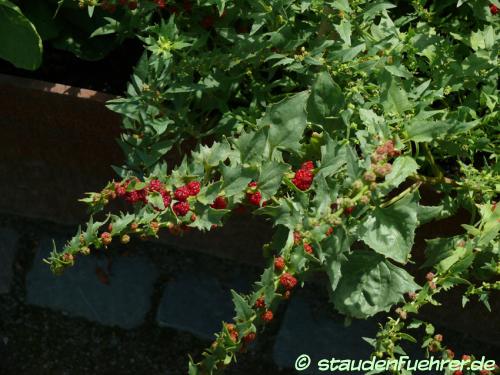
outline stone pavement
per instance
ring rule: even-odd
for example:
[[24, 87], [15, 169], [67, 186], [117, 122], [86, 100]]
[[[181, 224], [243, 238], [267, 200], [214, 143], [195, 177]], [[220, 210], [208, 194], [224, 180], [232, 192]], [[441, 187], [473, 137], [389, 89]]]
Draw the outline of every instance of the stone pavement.
[[[177, 264], [171, 269], [168, 281], [157, 283], [160, 272], [147, 255], [125, 256], [114, 256], [110, 269], [106, 256], [80, 256], [74, 267], [70, 268], [61, 276], [55, 277], [43, 261], [52, 247], [48, 239], [40, 243], [33, 265], [27, 276], [27, 303], [60, 311], [76, 317], [82, 317], [100, 324], [128, 329], [141, 326], [145, 321], [146, 315], [154, 316], [158, 325], [188, 332], [208, 341], [214, 340], [214, 334], [220, 330], [222, 321], [230, 321], [234, 314], [230, 290], [234, 289], [243, 294], [250, 290], [253, 279], [245, 266], [230, 265], [222, 277], [218, 271], [204, 269], [205, 263], [197, 266]], [[310, 368], [302, 373], [307, 374], [318, 374], [317, 361], [324, 358], [351, 359], [369, 359], [373, 348], [361, 338], [376, 336], [379, 319], [354, 320], [349, 327], [345, 326], [343, 317], [334, 313], [333, 308], [326, 301], [326, 295], [308, 289], [298, 290], [286, 307], [283, 319], [273, 322], [273, 330], [278, 329], [273, 351], [274, 362], [281, 368], [293, 368], [298, 355], [307, 354], [312, 360]], [[0, 230], [0, 249], [8, 248], [11, 260], [15, 247], [16, 233]], [[421, 358], [421, 353], [414, 348], [409, 354], [412, 359]], [[152, 302], [153, 295], [158, 296], [161, 291], [159, 302]], [[59, 247], [65, 241], [59, 240]]]
[[79, 257], [74, 267], [70, 268], [61, 276], [54, 276], [47, 265], [42, 260], [48, 256], [52, 246], [50, 240], [43, 240], [40, 244], [33, 266], [27, 277], [27, 303], [63, 311], [71, 315], [78, 316], [107, 325], [115, 325], [124, 328], [133, 328], [141, 325], [150, 307], [153, 285], [157, 277], [157, 269], [147, 257], [114, 257], [110, 270], [106, 258], [99, 258], [95, 256]]

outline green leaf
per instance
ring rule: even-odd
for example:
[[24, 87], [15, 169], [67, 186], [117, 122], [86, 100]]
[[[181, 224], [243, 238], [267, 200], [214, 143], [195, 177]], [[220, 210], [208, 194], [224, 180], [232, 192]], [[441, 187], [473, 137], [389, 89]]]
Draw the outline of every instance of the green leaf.
[[197, 162], [206, 167], [214, 167], [225, 161], [229, 156], [231, 152], [231, 148], [228, 142], [225, 140], [222, 142], [215, 142], [210, 146], [200, 145], [196, 151], [192, 153], [193, 160]]
[[469, 257], [472, 255], [471, 249], [457, 246], [457, 244], [461, 238], [459, 235], [454, 237], [444, 238], [438, 238], [426, 241], [427, 244], [425, 252], [427, 260], [420, 268], [433, 267], [440, 272], [447, 272], [452, 266], [455, 270], [460, 271], [469, 266], [473, 258]]
[[410, 139], [416, 142], [430, 142], [436, 139], [459, 134], [470, 130], [479, 124], [479, 121], [461, 122], [450, 120], [437, 121], [413, 120], [405, 127]]
[[393, 164], [392, 171], [385, 177], [385, 181], [379, 186], [386, 192], [388, 192], [397, 187], [409, 177], [417, 171], [419, 166], [413, 158], [408, 156], [403, 156], [396, 159]]
[[359, 165], [359, 160], [358, 156], [356, 152], [352, 147], [346, 145], [345, 150], [345, 154], [347, 165], [347, 173], [349, 177], [353, 180], [355, 180], [359, 177], [361, 173], [361, 169]]
[[307, 92], [301, 92], [270, 107], [263, 118], [259, 121], [259, 125], [263, 127], [269, 126], [269, 141], [271, 153], [277, 148], [283, 149], [292, 152], [297, 152], [300, 147], [299, 141], [301, 140], [304, 130], [306, 126], [307, 118], [305, 110], [306, 103], [309, 95]]
[[389, 72], [385, 72], [382, 76], [383, 83], [382, 88], [381, 97], [384, 108], [387, 112], [392, 112], [400, 114], [403, 114], [405, 110], [409, 109], [410, 105], [408, 100], [406, 91], [400, 87], [396, 78], [392, 76]]
[[236, 319], [247, 320], [251, 319], [253, 312], [252, 308], [250, 306], [243, 297], [233, 290], [231, 290], [232, 298], [236, 314]]
[[335, 291], [342, 275], [341, 267], [342, 263], [346, 261], [346, 256], [350, 251], [350, 242], [347, 234], [344, 228], [339, 226], [334, 228], [334, 233], [325, 239], [322, 243], [322, 248], [325, 258], [325, 262], [323, 266], [329, 278], [331, 287], [331, 291]]
[[363, 11], [363, 19], [366, 21], [373, 18], [378, 14], [388, 9], [394, 8], [397, 6], [393, 4], [388, 2], [380, 2], [382, 3], [377, 3], [373, 5], [367, 9]]
[[340, 87], [334, 82], [329, 73], [325, 72], [321, 72], [317, 76], [312, 88], [307, 105], [308, 119], [313, 122], [322, 125], [328, 123], [327, 118], [335, 116], [339, 116], [340, 109], [344, 106], [345, 102], [344, 96]]
[[43, 48], [42, 41], [33, 24], [26, 18], [18, 7], [10, 1], [4, 0], [0, 0], [0, 57], [10, 62], [15, 66], [22, 69], [35, 70], [39, 67], [42, 61], [42, 56]]
[[439, 217], [442, 212], [444, 207], [443, 205], [437, 206], [426, 206], [418, 205], [417, 213], [417, 217], [420, 225], [426, 224], [427, 223]]
[[272, 217], [275, 225], [283, 225], [291, 229], [297, 224], [298, 224], [300, 220], [292, 220], [293, 205], [286, 199], [280, 199], [279, 205], [269, 205], [260, 208], [255, 211], [255, 214]]
[[231, 210], [221, 209], [215, 209], [209, 206], [197, 202], [194, 211], [197, 213], [196, 220], [188, 225], [203, 231], [207, 231], [211, 229], [213, 225], [221, 225], [222, 223], [221, 219]]
[[342, 264], [342, 277], [333, 296], [333, 301], [337, 310], [344, 314], [357, 318], [364, 319], [383, 311], [388, 311], [395, 304], [404, 301], [404, 294], [417, 290], [419, 286], [414, 282], [413, 277], [404, 270], [387, 261], [384, 257], [373, 252], [363, 251], [355, 251], [349, 256], [347, 261]]
[[415, 230], [418, 224], [417, 215], [417, 195], [414, 193], [406, 196], [387, 208], [382, 208], [378, 207], [371, 213], [366, 218], [359, 228], [359, 234], [362, 241], [377, 252], [400, 263], [406, 263], [414, 242]]
[[165, 209], [164, 203], [162, 195], [158, 192], [150, 192], [147, 197], [148, 203], [157, 208], [161, 210]]
[[268, 132], [269, 128], [265, 127], [260, 129], [256, 132], [247, 133], [243, 132], [242, 133], [235, 142], [235, 146], [240, 152], [241, 164], [247, 163], [258, 162], [262, 160], [264, 156], [265, 149], [267, 144], [267, 140]]
[[112, 229], [111, 234], [114, 235], [118, 233], [121, 233], [128, 225], [134, 221], [135, 217], [135, 215], [131, 214], [121, 214], [121, 216], [112, 216]]
[[202, 203], [206, 205], [212, 204], [214, 200], [219, 194], [222, 189], [223, 182], [222, 181], [218, 181], [216, 182], [211, 184], [205, 187], [203, 187], [197, 197], [197, 200]]
[[269, 161], [263, 165], [257, 182], [259, 190], [262, 194], [263, 199], [266, 200], [272, 197], [277, 191], [282, 181], [284, 173], [289, 169], [289, 165], [272, 161]]
[[351, 28], [351, 24], [348, 20], [342, 19], [340, 24], [338, 25], [334, 25], [334, 26], [336, 30], [339, 34], [345, 45], [350, 47], [351, 45], [351, 35], [352, 33]]
[[230, 197], [239, 193], [242, 193], [247, 186], [249, 182], [253, 179], [254, 173], [248, 169], [244, 168], [240, 165], [232, 167], [221, 164], [224, 184], [223, 185], [223, 189], [226, 195], [226, 196]]
[[340, 145], [340, 143], [333, 141], [331, 137], [327, 134], [323, 134], [326, 136], [326, 144], [321, 147], [321, 160], [320, 173], [327, 177], [331, 176], [338, 172], [346, 163], [346, 148]]

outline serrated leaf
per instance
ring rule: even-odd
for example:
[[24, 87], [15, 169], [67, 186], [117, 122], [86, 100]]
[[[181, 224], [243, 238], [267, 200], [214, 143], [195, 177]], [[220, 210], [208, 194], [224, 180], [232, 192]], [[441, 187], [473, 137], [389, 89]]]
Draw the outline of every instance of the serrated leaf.
[[238, 193], [242, 193], [247, 186], [249, 182], [253, 179], [254, 173], [248, 169], [244, 168], [240, 165], [232, 167], [230, 166], [221, 165], [222, 166], [223, 184], [223, 189], [226, 195], [226, 196], [230, 197]]
[[158, 192], [150, 192], [147, 196], [147, 200], [149, 204], [150, 204], [154, 207], [159, 208], [157, 209], [163, 210], [166, 208], [165, 207], [162, 195]]
[[342, 146], [338, 142], [334, 142], [331, 137], [327, 134], [325, 134], [326, 138], [326, 144], [321, 147], [321, 160], [320, 173], [326, 177], [331, 176], [339, 171], [346, 163], [346, 148]]
[[253, 314], [253, 310], [252, 309], [245, 299], [235, 291], [231, 289], [232, 298], [236, 314], [236, 319], [238, 320], [240, 319], [245, 321], [250, 319], [251, 318]]
[[349, 177], [353, 180], [355, 180], [359, 177], [361, 173], [361, 169], [359, 165], [359, 160], [358, 156], [356, 152], [352, 147], [346, 145], [345, 150], [345, 154], [347, 165], [347, 173]]
[[285, 164], [272, 161], [269, 161], [263, 165], [261, 170], [257, 184], [259, 190], [262, 194], [263, 199], [266, 200], [272, 197], [277, 191], [280, 185], [283, 178], [284, 173], [289, 169], [289, 166]]
[[341, 267], [343, 262], [347, 259], [346, 257], [350, 251], [350, 242], [347, 234], [344, 228], [339, 226], [334, 228], [334, 232], [322, 242], [322, 248], [325, 258], [325, 262], [323, 266], [329, 278], [332, 292], [334, 292], [341, 278], [342, 274]]
[[470, 130], [479, 124], [479, 121], [461, 122], [450, 120], [437, 121], [413, 120], [405, 127], [410, 139], [416, 142], [430, 142], [436, 139], [442, 138], [453, 135], [456, 135]]
[[417, 195], [414, 193], [408, 195], [394, 204], [386, 208], [377, 207], [373, 212], [368, 215], [360, 226], [359, 233], [361, 240], [377, 252], [400, 263], [406, 263], [414, 242], [415, 230], [418, 224], [417, 215]]
[[411, 106], [408, 100], [406, 91], [399, 85], [398, 80], [389, 73], [385, 72], [382, 76], [384, 82], [383, 89], [381, 93], [381, 97], [384, 108], [387, 112], [392, 112], [402, 114], [411, 107]]
[[307, 104], [308, 119], [312, 122], [322, 125], [330, 124], [331, 123], [327, 118], [335, 116], [339, 116], [340, 110], [344, 105], [345, 101], [343, 93], [340, 87], [334, 82], [329, 73], [323, 72], [318, 74], [312, 88]]
[[347, 261], [342, 264], [342, 277], [333, 296], [334, 305], [340, 312], [355, 318], [364, 319], [383, 311], [388, 311], [393, 305], [403, 301], [406, 293], [416, 291], [419, 287], [405, 270], [398, 267], [389, 262], [382, 256], [373, 252], [363, 251], [356, 251], [349, 255]]
[[379, 186], [383, 191], [388, 192], [397, 187], [409, 177], [417, 171], [419, 167], [415, 160], [411, 157], [407, 156], [403, 156], [397, 158], [394, 162], [392, 167], [392, 171], [385, 177], [385, 181]]
[[271, 153], [277, 148], [283, 149], [292, 152], [297, 152], [300, 147], [299, 141], [301, 140], [304, 130], [306, 126], [307, 118], [305, 110], [306, 104], [309, 94], [306, 92], [301, 92], [276, 104], [272, 105], [263, 118], [259, 121], [259, 125], [263, 127], [269, 126], [269, 142]]
[[258, 162], [262, 160], [264, 156], [264, 152], [267, 144], [267, 137], [269, 128], [262, 128], [255, 132], [247, 133], [243, 132], [238, 138], [235, 142], [235, 146], [240, 152], [240, 158], [242, 164], [247, 163]]

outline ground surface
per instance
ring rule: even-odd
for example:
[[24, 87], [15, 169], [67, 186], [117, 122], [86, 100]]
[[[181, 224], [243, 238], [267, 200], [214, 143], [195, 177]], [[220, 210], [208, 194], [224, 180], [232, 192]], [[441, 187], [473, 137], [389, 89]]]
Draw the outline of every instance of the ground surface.
[[[149, 242], [134, 242], [125, 249], [119, 246], [111, 250], [111, 268], [107, 257], [89, 258], [90, 270], [73, 268], [66, 274], [70, 291], [55, 285], [62, 280], [39, 276], [46, 266], [38, 262], [49, 237], [61, 241], [73, 233], [74, 228], [67, 228], [40, 221], [0, 215], [0, 227], [17, 233], [15, 248], [11, 269], [13, 273], [7, 294], [0, 294], [0, 375], [42, 374], [58, 375], [101, 374], [145, 374], [152, 375], [185, 374], [188, 354], [198, 359], [201, 352], [210, 342], [210, 334], [224, 316], [231, 316], [228, 294], [229, 288], [244, 290], [258, 274], [258, 269], [215, 258], [195, 252], [180, 251]], [[246, 354], [238, 356], [238, 363], [228, 370], [226, 374], [296, 374], [291, 368], [298, 354], [306, 353], [312, 356], [363, 359], [369, 356], [370, 348], [361, 340], [361, 336], [372, 336], [376, 329], [376, 320], [354, 322], [350, 329], [345, 328], [340, 317], [333, 314], [327, 302], [327, 296], [317, 285], [305, 289], [278, 313], [276, 320], [260, 338], [256, 346]], [[440, 330], [458, 354], [471, 353], [492, 358], [500, 353], [499, 349], [458, 333]], [[96, 315], [90, 315], [84, 306], [79, 308], [77, 290], [83, 291]], [[136, 291], [135, 287], [147, 298], [127, 300]], [[151, 282], [143, 282], [138, 279], [136, 273], [147, 273]], [[102, 302], [91, 302], [101, 294], [113, 296]], [[129, 259], [137, 259], [140, 265], [137, 270], [131, 269]], [[125, 319], [131, 308], [137, 314], [132, 321]], [[126, 290], [109, 294], [109, 290], [118, 286]], [[121, 276], [124, 269], [130, 274], [128, 279]], [[155, 272], [151, 271], [144, 264], [154, 265]], [[416, 347], [410, 350], [418, 356]], [[73, 288], [76, 294], [71, 298]]]

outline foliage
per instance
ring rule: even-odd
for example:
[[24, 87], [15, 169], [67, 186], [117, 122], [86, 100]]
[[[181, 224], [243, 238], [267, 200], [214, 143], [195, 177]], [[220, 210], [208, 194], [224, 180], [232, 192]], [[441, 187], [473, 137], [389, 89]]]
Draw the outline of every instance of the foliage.
[[[233, 294], [236, 316], [233, 324], [226, 323], [200, 361], [190, 360], [189, 374], [218, 374], [254, 339], [261, 326], [269, 323], [278, 304], [292, 293], [311, 273], [326, 273], [334, 308], [352, 318], [366, 318], [382, 312], [396, 313], [370, 342], [376, 356], [391, 358], [404, 353], [398, 341], [414, 339], [403, 330], [424, 327], [429, 336], [423, 346], [433, 353], [447, 349], [435, 336], [429, 323], [407, 323], [408, 315], [417, 313], [424, 304], [438, 305], [437, 295], [459, 285], [464, 287], [464, 304], [476, 297], [488, 307], [488, 297], [500, 288], [500, 254], [499, 247], [500, 211], [495, 202], [500, 191], [498, 78], [499, 24], [494, 8], [498, 1], [368, 1], [222, 1], [202, 0], [173, 5], [162, 2], [85, 2], [90, 8], [129, 5], [125, 11], [150, 25], [140, 31], [111, 16], [98, 33], [125, 33], [135, 31], [146, 49], [130, 81], [126, 96], [108, 103], [109, 108], [123, 115], [123, 130], [120, 142], [126, 157], [125, 165], [115, 168], [119, 176], [98, 193], [90, 193], [82, 201], [88, 204], [94, 218], [60, 252], [55, 249], [47, 261], [56, 274], [74, 263], [78, 257], [105, 248], [118, 238], [125, 244], [131, 236], [154, 237], [165, 227], [173, 236], [194, 229], [205, 231], [223, 225], [232, 213], [243, 208], [266, 218], [277, 230], [272, 242], [265, 247], [270, 262], [250, 295]], [[413, 241], [418, 226], [458, 214], [463, 220], [463, 233], [452, 238], [428, 238], [423, 274], [407, 266], [419, 257]], [[176, 151], [185, 157], [179, 165], [167, 166], [164, 159]], [[439, 198], [432, 207], [421, 203], [430, 187]], [[126, 212], [114, 212], [108, 204], [113, 200], [126, 201]]]
[[[43, 48], [41, 39], [32, 23], [27, 19], [19, 8], [13, 3], [7, 0], [0, 0], [0, 58], [7, 60], [17, 67], [32, 70], [38, 68], [42, 60], [42, 52]], [[24, 48], [19, 48], [20, 44]]]

